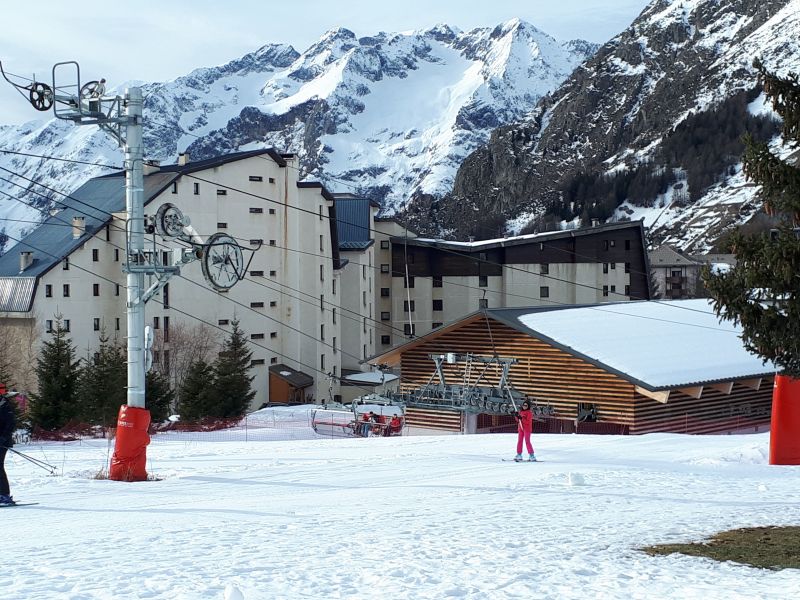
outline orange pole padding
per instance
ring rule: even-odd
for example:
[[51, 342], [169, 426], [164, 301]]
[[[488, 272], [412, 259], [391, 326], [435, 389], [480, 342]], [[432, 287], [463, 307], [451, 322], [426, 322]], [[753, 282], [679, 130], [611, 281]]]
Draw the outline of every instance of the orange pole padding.
[[796, 379], [782, 375], [777, 375], [774, 384], [770, 432], [770, 449], [769, 464], [774, 465], [800, 465], [800, 379]]
[[143, 481], [147, 479], [146, 464], [146, 449], [150, 441], [148, 430], [150, 422], [150, 412], [146, 409], [122, 405], [119, 412], [116, 432], [115, 449], [111, 461], [109, 473], [109, 479], [117, 481]]

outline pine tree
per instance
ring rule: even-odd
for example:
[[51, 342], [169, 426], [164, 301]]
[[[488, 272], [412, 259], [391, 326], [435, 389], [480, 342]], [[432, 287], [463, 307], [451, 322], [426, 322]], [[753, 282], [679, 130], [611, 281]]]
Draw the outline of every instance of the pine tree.
[[209, 401], [212, 396], [213, 376], [213, 367], [201, 359], [190, 364], [183, 382], [179, 390], [178, 411], [182, 421], [189, 421], [198, 420], [209, 415], [210, 411]]
[[100, 344], [98, 349], [91, 358], [87, 358], [79, 383], [79, 417], [88, 423], [111, 426], [116, 423], [119, 407], [126, 402], [127, 368], [125, 354], [119, 345], [111, 342], [103, 330], [99, 337]]
[[[800, 243], [797, 226], [800, 222], [800, 169], [776, 156], [765, 143], [757, 143], [751, 138], [745, 138], [744, 171], [748, 178], [761, 186], [765, 209], [769, 214], [782, 217], [779, 230], [756, 235], [733, 234], [729, 241], [729, 249], [737, 254], [737, 266], [727, 272], [706, 274], [707, 288], [713, 300], [717, 315], [742, 325], [744, 346], [766, 360], [774, 361], [787, 376], [800, 377]], [[773, 108], [783, 119], [783, 143], [793, 147], [800, 143], [800, 84], [795, 73], [783, 78], [770, 73], [756, 61], [765, 93], [772, 101]]]
[[174, 392], [170, 385], [168, 377], [160, 372], [152, 370], [146, 373], [146, 401], [147, 407], [150, 412], [151, 422], [160, 422], [165, 420], [169, 417], [172, 404], [174, 397]]
[[246, 413], [255, 394], [251, 386], [253, 378], [247, 374], [249, 370], [252, 352], [247, 349], [247, 343], [244, 332], [239, 328], [238, 320], [234, 320], [230, 337], [224, 342], [222, 351], [214, 366], [214, 379], [211, 387], [210, 410], [209, 416], [222, 418], [241, 417]]
[[29, 412], [31, 425], [47, 430], [59, 429], [77, 415], [76, 403], [78, 384], [81, 372], [80, 361], [76, 359], [76, 352], [67, 331], [63, 329], [60, 315], [55, 319], [55, 328], [51, 333], [50, 339], [44, 342], [38, 357], [35, 370], [38, 380], [38, 393], [32, 394]]

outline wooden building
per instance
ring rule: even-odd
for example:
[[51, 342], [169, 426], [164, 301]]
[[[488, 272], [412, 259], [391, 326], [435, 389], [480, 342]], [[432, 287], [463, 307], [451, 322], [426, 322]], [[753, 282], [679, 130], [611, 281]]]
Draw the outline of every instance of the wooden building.
[[[766, 364], [743, 348], [738, 329], [728, 322], [720, 323], [706, 299], [667, 302], [631, 302], [578, 307], [489, 309], [477, 312], [373, 358], [373, 364], [386, 363], [399, 370], [403, 389], [412, 389], [429, 383], [435, 371], [430, 355], [450, 353], [511, 357], [519, 360], [510, 370], [512, 386], [533, 400], [540, 412], [535, 431], [637, 434], [657, 432], [708, 433], [764, 430], [769, 427], [774, 366]], [[502, 431], [515, 424], [509, 416], [480, 414], [476, 419], [463, 412], [458, 419], [444, 410], [438, 419], [433, 413], [420, 408], [410, 410], [409, 422], [416, 420], [425, 427], [466, 432]], [[470, 381], [458, 364], [443, 366], [449, 381]], [[488, 379], [495, 384], [499, 375], [488, 374]]]

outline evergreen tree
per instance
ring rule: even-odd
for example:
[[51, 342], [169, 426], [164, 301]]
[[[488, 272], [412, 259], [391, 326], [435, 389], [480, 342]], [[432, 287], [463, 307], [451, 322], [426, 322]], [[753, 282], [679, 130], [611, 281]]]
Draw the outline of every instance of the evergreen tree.
[[252, 377], [248, 375], [252, 353], [247, 347], [247, 343], [244, 332], [239, 328], [238, 320], [234, 320], [230, 337], [224, 342], [222, 351], [215, 364], [213, 383], [211, 387], [211, 411], [209, 416], [224, 418], [241, 417], [246, 413], [255, 394], [251, 387]]
[[80, 361], [76, 359], [76, 352], [67, 331], [63, 329], [60, 315], [55, 320], [55, 328], [51, 333], [50, 339], [44, 342], [38, 357], [35, 370], [38, 380], [38, 393], [32, 394], [29, 412], [31, 425], [47, 430], [59, 429], [76, 416], [77, 412], [76, 402], [78, 385], [81, 372]]
[[150, 412], [152, 422], [160, 422], [166, 420], [169, 416], [174, 396], [174, 392], [170, 385], [168, 377], [159, 371], [152, 370], [146, 373], [146, 401], [147, 407]]
[[[800, 222], [800, 169], [773, 154], [766, 143], [759, 143], [748, 137], [745, 141], [744, 170], [749, 179], [761, 185], [765, 208], [770, 215], [781, 215], [781, 224], [776, 231], [755, 235], [733, 234], [729, 242], [729, 249], [737, 254], [737, 266], [725, 273], [706, 273], [707, 287], [718, 315], [742, 325], [743, 340], [747, 348], [765, 359], [774, 361], [787, 376], [800, 377], [800, 243], [797, 226]], [[772, 100], [773, 109], [783, 118], [783, 141], [795, 147], [800, 141], [800, 84], [796, 75], [781, 77], [769, 73], [757, 62], [765, 94]]]
[[78, 416], [88, 423], [109, 426], [113, 426], [116, 422], [120, 406], [126, 402], [127, 367], [125, 354], [122, 348], [117, 344], [109, 342], [104, 330], [99, 337], [100, 344], [98, 349], [91, 358], [87, 359], [79, 383], [79, 407]]
[[213, 367], [201, 359], [190, 364], [178, 395], [178, 413], [183, 421], [189, 421], [198, 420], [209, 415], [211, 411], [210, 404], [212, 397], [213, 375]]

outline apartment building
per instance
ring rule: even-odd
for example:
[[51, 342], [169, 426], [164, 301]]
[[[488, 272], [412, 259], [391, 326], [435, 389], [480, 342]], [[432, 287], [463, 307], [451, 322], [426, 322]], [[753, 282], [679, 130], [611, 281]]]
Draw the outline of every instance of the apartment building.
[[[145, 213], [152, 216], [163, 203], [171, 203], [183, 212], [203, 239], [220, 230], [234, 237], [244, 249], [247, 276], [229, 291], [217, 291], [205, 282], [199, 262], [187, 263], [146, 306], [146, 320], [155, 330], [154, 362], [168, 373], [176, 361], [175, 352], [185, 352], [185, 334], [178, 349], [176, 335], [202, 326], [222, 341], [237, 318], [251, 342], [253, 385], [256, 391], [254, 407], [270, 401], [321, 399], [329, 394], [328, 372], [335, 375], [341, 371], [341, 354], [337, 348], [341, 324], [335, 309], [339, 297], [341, 270], [334, 198], [320, 183], [298, 181], [298, 157], [269, 149], [243, 152], [193, 162], [184, 154], [176, 165], [147, 167], [145, 171]], [[88, 181], [68, 198], [58, 199], [59, 211], [0, 258], [0, 326], [23, 330], [33, 323], [42, 340], [59, 317], [82, 357], [95, 349], [101, 332], [123, 341], [126, 334], [125, 277], [121, 266], [126, 262], [124, 174], [116, 173]], [[147, 252], [165, 264], [175, 264], [185, 245], [149, 234], [146, 238]], [[299, 390], [280, 379], [281, 367], [306, 376]], [[30, 390], [36, 385], [32, 380], [17, 382]]]
[[376, 225], [378, 232], [376, 302], [381, 322], [377, 333], [379, 351], [425, 333], [480, 309], [527, 306], [556, 306], [650, 299], [647, 257], [642, 222], [627, 222], [475, 242], [455, 242], [417, 237], [392, 220], [377, 220]]

